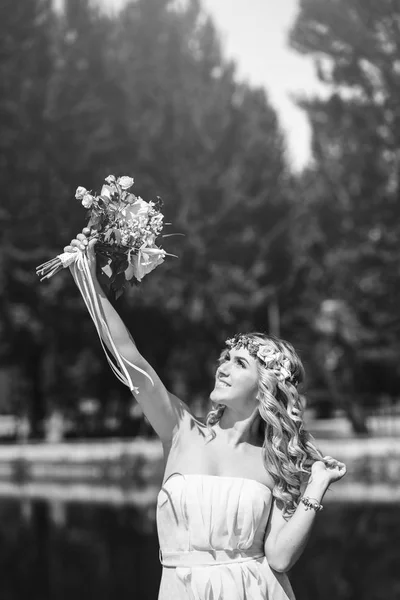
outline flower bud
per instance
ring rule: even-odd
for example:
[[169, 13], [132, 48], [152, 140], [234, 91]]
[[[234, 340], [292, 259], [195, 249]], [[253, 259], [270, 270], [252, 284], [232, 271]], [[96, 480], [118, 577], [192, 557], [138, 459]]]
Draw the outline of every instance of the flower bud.
[[86, 188], [79, 186], [77, 189], [75, 194], [75, 198], [79, 200], [83, 199], [84, 196], [87, 192]]

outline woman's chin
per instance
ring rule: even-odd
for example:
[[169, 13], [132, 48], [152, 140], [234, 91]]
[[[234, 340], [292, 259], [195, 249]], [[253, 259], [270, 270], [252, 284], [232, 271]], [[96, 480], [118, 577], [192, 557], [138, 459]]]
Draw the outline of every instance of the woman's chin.
[[211, 392], [210, 399], [211, 401], [216, 403], [225, 404], [226, 396], [226, 391], [224, 394], [224, 390], [220, 388], [213, 388], [215, 389]]

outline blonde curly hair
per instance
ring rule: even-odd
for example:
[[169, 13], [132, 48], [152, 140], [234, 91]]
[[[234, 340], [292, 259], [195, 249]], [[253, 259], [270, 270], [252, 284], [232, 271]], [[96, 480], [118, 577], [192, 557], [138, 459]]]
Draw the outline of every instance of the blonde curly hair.
[[[264, 465], [274, 482], [272, 493], [275, 498], [283, 504], [283, 516], [288, 519], [294, 512], [300, 501], [302, 481], [311, 474], [311, 467], [314, 462], [322, 459], [322, 455], [316, 447], [312, 436], [304, 429], [303, 418], [303, 407], [298, 387], [304, 381], [304, 368], [300, 359], [292, 345], [284, 340], [265, 334], [256, 332], [243, 335], [239, 334], [226, 342], [229, 347], [244, 347], [257, 359], [258, 375], [258, 408], [263, 424], [264, 439], [262, 452]], [[217, 404], [206, 416], [206, 425], [213, 439], [216, 434], [212, 428], [221, 418], [226, 406]]]

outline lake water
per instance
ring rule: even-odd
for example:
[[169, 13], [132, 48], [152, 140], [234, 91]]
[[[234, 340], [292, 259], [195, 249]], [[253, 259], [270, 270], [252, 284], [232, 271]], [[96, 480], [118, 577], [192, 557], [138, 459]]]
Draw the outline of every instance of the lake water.
[[[161, 574], [155, 518], [155, 504], [140, 509], [133, 506], [114, 506], [95, 502], [67, 503], [62, 500], [31, 500], [27, 498], [0, 498], [0, 600], [156, 600]], [[306, 550], [292, 572], [291, 577], [297, 600], [400, 600], [400, 511], [398, 505], [389, 503], [381, 504], [328, 503], [323, 512], [318, 515], [316, 525]]]

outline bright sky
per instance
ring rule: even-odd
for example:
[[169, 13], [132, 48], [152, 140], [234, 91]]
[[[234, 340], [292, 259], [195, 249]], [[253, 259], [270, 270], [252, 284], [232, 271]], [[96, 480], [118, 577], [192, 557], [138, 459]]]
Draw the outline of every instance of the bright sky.
[[[305, 115], [295, 104], [292, 96], [296, 94], [312, 95], [320, 92], [322, 86], [318, 83], [311, 60], [300, 55], [288, 48], [287, 34], [297, 15], [299, 0], [202, 0], [203, 5], [208, 13], [212, 16], [221, 35], [226, 56], [236, 60], [239, 78], [252, 84], [262, 86], [266, 89], [271, 103], [278, 111], [282, 125], [286, 133], [290, 160], [294, 168], [300, 169], [308, 162], [310, 155], [310, 130]], [[113, 11], [125, 4], [126, 0], [97, 0]]]
[[305, 115], [295, 104], [292, 95], [296, 93], [308, 94], [319, 87], [311, 60], [294, 52], [288, 47], [287, 38], [289, 30], [295, 20], [298, 10], [298, 0], [202, 0], [206, 9], [213, 17], [222, 35], [223, 45], [228, 56], [236, 59], [239, 76], [253, 84], [262, 85], [267, 91], [270, 101], [279, 113], [282, 126], [286, 132], [289, 154], [293, 167], [300, 168], [306, 164], [310, 155], [310, 129]]

